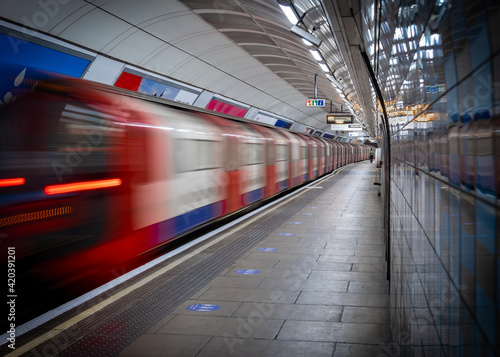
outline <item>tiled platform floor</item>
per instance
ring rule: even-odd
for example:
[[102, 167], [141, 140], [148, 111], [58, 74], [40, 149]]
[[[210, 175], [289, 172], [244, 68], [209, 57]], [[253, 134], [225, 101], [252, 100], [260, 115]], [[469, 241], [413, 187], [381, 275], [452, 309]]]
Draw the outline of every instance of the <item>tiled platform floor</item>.
[[[386, 280], [382, 223], [382, 209], [377, 186], [373, 186], [375, 165], [363, 162], [345, 167], [335, 174], [253, 217], [212, 238], [214, 245], [196, 246], [117, 287], [21, 336], [18, 340], [18, 347], [8, 356], [95, 356], [144, 357], [167, 356], [179, 357], [236, 356], [289, 356], [369, 357], [397, 356], [390, 341], [388, 284]], [[186, 307], [198, 304], [218, 305], [218, 309], [211, 311], [192, 311]], [[240, 270], [256, 274], [239, 274]]]
[[[357, 356], [386, 356], [390, 342], [388, 285], [386, 280], [380, 199], [373, 181], [375, 167], [366, 161], [348, 167], [338, 174], [331, 177], [336, 183], [260, 243], [226, 269], [184, 303], [124, 349], [118, 356], [123, 357], [148, 356], [194, 356], [198, 357], [219, 356]], [[211, 304], [220, 306], [219, 310], [195, 312], [186, 307], [194, 304]], [[257, 274], [237, 274], [236, 270], [259, 270]], [[260, 252], [259, 248], [276, 248]]]

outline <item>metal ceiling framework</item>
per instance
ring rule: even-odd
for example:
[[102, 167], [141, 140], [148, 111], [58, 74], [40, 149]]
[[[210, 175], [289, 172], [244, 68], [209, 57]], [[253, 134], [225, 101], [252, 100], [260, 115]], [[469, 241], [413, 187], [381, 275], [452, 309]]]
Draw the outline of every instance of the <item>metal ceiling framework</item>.
[[[376, 130], [370, 104], [365, 102], [365, 98], [371, 99], [369, 80], [360, 55], [361, 38], [358, 31], [359, 17], [359, 7], [352, 9], [349, 0], [326, 1], [306, 0], [286, 0], [272, 1], [250, 0], [237, 0], [230, 2], [216, 1], [212, 3], [198, 0], [180, 0], [188, 7], [250, 54], [295, 88], [307, 98], [314, 98], [315, 91], [314, 84], [317, 75], [317, 98], [325, 98], [331, 102], [333, 110], [338, 111], [350, 109], [366, 127], [373, 137]], [[277, 4], [292, 6], [302, 22], [302, 28], [322, 40], [320, 47], [309, 47], [297, 36], [289, 31], [291, 26]], [[319, 68], [318, 63], [312, 56], [308, 49], [318, 50], [331, 71], [325, 72]], [[324, 118], [324, 113], [330, 111], [328, 105], [319, 116]], [[246, 25], [233, 25], [239, 23], [237, 16]], [[334, 89], [340, 84], [341, 93]], [[329, 76], [338, 84], [333, 86]], [[312, 125], [310, 121], [306, 120], [302, 123]]]
[[[375, 137], [374, 119], [367, 101], [371, 99], [369, 81], [359, 54], [361, 38], [357, 29], [359, 10], [348, 0], [280, 0], [279, 3], [293, 6], [299, 16], [303, 16], [301, 27], [321, 40], [319, 48], [323, 62], [330, 68], [328, 73], [322, 70], [301, 38], [290, 32], [291, 25], [276, 0], [78, 0], [54, 2], [53, 8], [42, 8], [43, 2], [19, 2], [15, 5], [0, 2], [0, 18], [94, 52], [100, 55], [202, 88], [323, 131], [331, 132], [330, 125], [326, 125], [326, 115], [330, 109], [329, 102], [325, 108], [312, 108], [304, 106], [306, 99], [314, 97], [316, 81], [318, 98], [323, 98], [332, 103], [333, 110], [349, 109], [364, 123], [368, 132]], [[44, 21], [36, 24], [37, 14], [45, 13]], [[332, 81], [341, 87], [338, 91]]]

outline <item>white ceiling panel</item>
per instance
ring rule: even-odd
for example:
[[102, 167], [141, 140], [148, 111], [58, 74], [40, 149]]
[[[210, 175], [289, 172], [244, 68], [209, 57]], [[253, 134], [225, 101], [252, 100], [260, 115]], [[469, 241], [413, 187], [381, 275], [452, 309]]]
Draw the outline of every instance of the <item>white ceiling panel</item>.
[[141, 28], [143, 28], [149, 33], [173, 45], [183, 41], [186, 38], [190, 38], [197, 35], [201, 35], [205, 33], [214, 31], [214, 29], [208, 24], [204, 22], [195, 14], [187, 12], [183, 12], [181, 13], [176, 13], [154, 18], [150, 21], [141, 25]]
[[188, 60], [180, 63], [167, 75], [178, 79], [182, 78], [183, 81], [200, 87], [212, 91], [214, 83], [221, 81], [227, 75], [223, 72], [214, 68], [206, 63], [196, 59], [192, 58]]
[[86, 8], [83, 12], [84, 14], [96, 8], [82, 0], [73, 0], [62, 5], [55, 1], [53, 5], [43, 7], [35, 1], [14, 1], [0, 1], [0, 17], [4, 18], [36, 30], [46, 33], [53, 33], [54, 27], [70, 18], [69, 24], [80, 17], [82, 13], [73, 18], [72, 14], [79, 13], [79, 9]]
[[[246, 53], [242, 52], [239, 57], [238, 55], [230, 56], [225, 56], [215, 61], [213, 59], [207, 58], [207, 62], [213, 63], [215, 65], [219, 68], [223, 68], [225, 72], [229, 74], [237, 77], [245, 81], [252, 75], [258, 76], [260, 75], [264, 75], [269, 73], [263, 66], [252, 58], [249, 58]], [[218, 54], [214, 54], [214, 56], [219, 56]]]
[[[230, 41], [219, 33], [215, 31], [212, 32], [206, 31], [207, 32], [195, 33], [188, 37], [184, 36], [183, 40], [173, 43], [176, 47], [180, 48], [194, 56], [205, 60], [210, 63], [217, 64], [219, 58], [222, 59], [235, 56], [241, 56], [242, 51]], [[214, 58], [215, 60], [208, 61], [208, 56], [205, 55], [210, 54], [210, 58]], [[217, 55], [216, 60], [213, 56]]]
[[[199, 61], [194, 59], [188, 54], [173, 47], [169, 46], [170, 47], [165, 48], [147, 60], [141, 62], [141, 66], [142, 66], [155, 72], [160, 73], [166, 76], [171, 76], [175, 72], [178, 67], [183, 65], [188, 61]], [[181, 80], [180, 78], [174, 77], [177, 79]], [[189, 82], [186, 79], [185, 82]]]
[[[157, 49], [162, 47], [165, 43], [139, 30], [132, 28], [106, 45], [102, 50], [103, 53], [116, 58], [127, 58], [130, 63], [140, 63], [146, 59], [149, 54], [153, 53]], [[129, 50], [134, 47], [134, 52]]]
[[97, 51], [101, 51], [105, 46], [123, 33], [130, 29], [130, 25], [105, 12], [96, 9], [87, 13], [75, 21], [75, 22], [60, 33], [59, 32], [59, 37], [82, 45]]
[[137, 26], [156, 18], [166, 15], [170, 16], [174, 14], [182, 12], [186, 13], [190, 12], [185, 5], [177, 1], [153, 0], [113, 0], [101, 5], [102, 8], [132, 24]]

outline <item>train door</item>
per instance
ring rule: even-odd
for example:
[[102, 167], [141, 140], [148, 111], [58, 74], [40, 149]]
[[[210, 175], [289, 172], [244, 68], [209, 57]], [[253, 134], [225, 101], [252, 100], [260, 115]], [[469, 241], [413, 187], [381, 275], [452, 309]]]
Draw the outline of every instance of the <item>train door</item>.
[[327, 164], [327, 143], [321, 138], [314, 138], [317, 140], [318, 144], [318, 175], [320, 176], [324, 174], [327, 170], [328, 165]]
[[293, 187], [299, 183], [299, 156], [300, 154], [299, 141], [296, 135], [290, 132], [281, 129], [280, 133], [285, 137], [288, 144], [288, 150], [287, 154], [289, 167], [289, 182], [288, 187]]
[[309, 136], [301, 135], [306, 143], [307, 147], [307, 176], [306, 180], [311, 180], [318, 176], [318, 145], [316, 140]]
[[265, 149], [265, 190], [264, 197], [270, 197], [280, 190], [280, 182], [287, 180], [287, 167], [285, 167], [285, 171], [283, 173], [283, 160], [286, 160], [286, 142], [283, 137], [274, 130], [260, 125], [252, 125], [252, 128], [262, 134], [267, 139], [263, 142]]
[[308, 147], [306, 140], [299, 134], [294, 134], [298, 141], [298, 168], [298, 184], [308, 180], [309, 165], [308, 158], [309, 154], [307, 149]]
[[238, 139], [238, 155], [240, 164], [241, 176], [241, 204], [245, 206], [264, 198], [265, 183], [265, 142], [264, 137], [250, 126], [246, 126], [241, 125], [241, 130], [243, 134]]
[[277, 175], [276, 178], [276, 190], [279, 191], [283, 190], [287, 188], [291, 185], [291, 151], [290, 146], [292, 145], [288, 138], [280, 131], [275, 131], [275, 135], [278, 135], [275, 141], [276, 145], [276, 160], [275, 162]]

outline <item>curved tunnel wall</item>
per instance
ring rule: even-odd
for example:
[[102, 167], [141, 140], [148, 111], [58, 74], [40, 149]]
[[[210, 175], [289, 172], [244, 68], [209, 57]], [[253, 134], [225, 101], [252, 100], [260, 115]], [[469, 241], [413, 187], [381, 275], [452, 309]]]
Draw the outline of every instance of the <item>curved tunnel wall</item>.
[[499, 215], [500, 170], [499, 111], [498, 106], [500, 95], [498, 86], [500, 66], [500, 26], [499, 5], [489, 1], [402, 1], [398, 7], [382, 0], [380, 11], [376, 11], [379, 1], [363, 0], [362, 4], [365, 42], [374, 69], [383, 90], [391, 125], [390, 210], [391, 250], [390, 263], [392, 340], [387, 345], [397, 348], [398, 356], [428, 355], [437, 356], [498, 356], [500, 329], [499, 308], [500, 304]]

